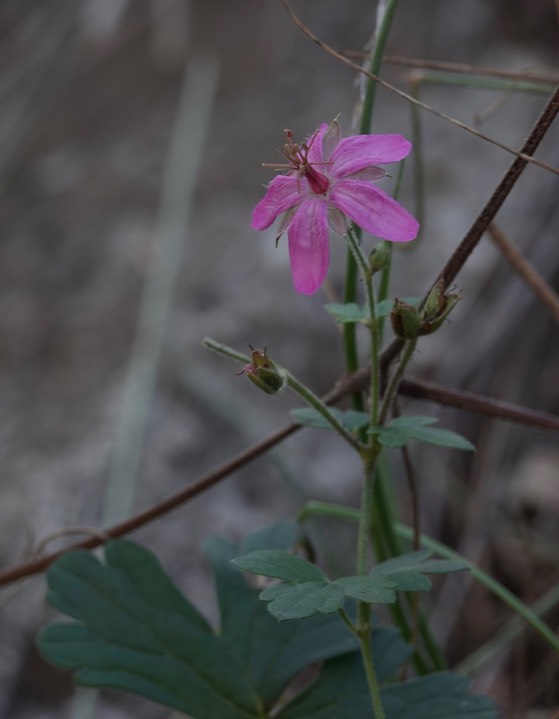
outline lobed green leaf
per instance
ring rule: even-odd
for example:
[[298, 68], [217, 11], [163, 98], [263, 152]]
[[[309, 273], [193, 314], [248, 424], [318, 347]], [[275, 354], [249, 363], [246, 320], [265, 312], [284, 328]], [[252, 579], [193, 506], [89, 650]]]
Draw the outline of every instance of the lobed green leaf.
[[329, 614], [337, 611], [342, 608], [345, 600], [344, 588], [326, 580], [322, 581], [311, 581], [294, 584], [282, 584], [270, 587], [261, 592], [260, 598], [269, 602], [268, 607], [269, 612], [279, 621], [298, 619], [305, 619], [318, 613]]
[[391, 448], [396, 448], [404, 446], [412, 439], [442, 447], [471, 451], [476, 450], [473, 444], [459, 434], [448, 430], [430, 427], [439, 420], [428, 417], [412, 416], [410, 417], [401, 417], [394, 419], [386, 426], [378, 427], [373, 430], [382, 445]]
[[38, 641], [40, 651], [51, 662], [75, 671], [74, 679], [78, 684], [124, 690], [166, 705], [197, 719], [259, 719], [271, 709], [290, 681], [308, 665], [355, 650], [356, 642], [338, 616], [317, 615], [303, 622], [277, 623], [231, 561], [239, 550], [225, 540], [212, 540], [206, 545], [214, 566], [221, 616], [221, 630], [218, 635], [168, 579], [153, 555], [131, 542], [113, 541], [107, 544], [104, 565], [89, 552], [72, 552], [60, 558], [48, 572], [49, 597], [58, 607], [69, 608], [75, 622], [51, 625], [41, 632]]
[[233, 564], [246, 571], [256, 574], [279, 579], [289, 582], [305, 582], [320, 581], [326, 578], [324, 573], [315, 565], [302, 558], [284, 551], [263, 549], [250, 552], [234, 559]]
[[394, 603], [396, 600], [395, 589], [397, 588], [396, 583], [383, 577], [363, 576], [351, 576], [338, 579], [333, 583], [343, 588], [346, 597], [373, 604], [376, 603]]
[[368, 321], [369, 317], [366, 307], [360, 308], [357, 304], [353, 303], [340, 304], [333, 303], [325, 305], [325, 309], [334, 317], [337, 323], [363, 323]]

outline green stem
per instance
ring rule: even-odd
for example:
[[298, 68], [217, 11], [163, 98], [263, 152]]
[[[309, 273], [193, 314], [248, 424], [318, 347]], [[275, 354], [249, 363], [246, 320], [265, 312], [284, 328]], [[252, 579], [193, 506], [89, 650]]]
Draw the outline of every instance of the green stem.
[[[365, 474], [358, 530], [357, 566], [356, 570], [358, 575], [367, 575], [367, 548], [369, 541], [373, 506], [376, 458], [380, 450], [380, 445], [374, 444], [370, 456], [364, 460]], [[380, 695], [380, 688], [372, 654], [371, 641], [371, 607], [369, 603], [358, 602], [358, 618], [357, 635], [359, 639], [363, 663], [374, 713], [375, 719], [384, 719], [385, 716]]]
[[238, 362], [250, 363], [251, 359], [248, 355], [239, 352], [227, 345], [218, 342], [209, 337], [205, 337], [201, 344], [206, 348], [211, 350], [221, 355]]
[[367, 313], [369, 322], [371, 366], [370, 403], [370, 427], [375, 427], [377, 423], [380, 399], [379, 338], [376, 313], [376, 300], [373, 285], [373, 274], [367, 259], [361, 249], [358, 239], [351, 228], [347, 234], [348, 241], [355, 258], [356, 262], [361, 270], [365, 284], [367, 301]]
[[279, 370], [284, 373], [288, 386], [308, 404], [316, 410], [349, 444], [361, 454], [362, 448], [355, 436], [342, 424], [316, 394], [294, 377], [291, 373], [284, 369]]
[[[371, 57], [369, 71], [372, 75], [379, 76], [382, 64], [384, 52], [397, 6], [399, 0], [389, 0], [385, 7], [382, 17], [378, 18], [378, 24], [376, 33], [374, 39], [374, 48]], [[376, 92], [376, 81], [371, 78], [368, 78], [365, 89], [361, 113], [361, 117], [359, 130], [361, 134], [369, 133], [371, 127], [374, 103]]]
[[[389, 0], [384, 10], [384, 14], [378, 18], [378, 25], [376, 35], [374, 39], [374, 48], [370, 58], [369, 69], [372, 74], [377, 75], [380, 71], [384, 52], [398, 0]], [[361, 112], [361, 116], [358, 130], [359, 134], [369, 134], [371, 129], [373, 110], [376, 91], [376, 81], [370, 76], [366, 82]], [[359, 366], [356, 336], [356, 325], [352, 323], [344, 323], [343, 341], [347, 375], [355, 372]], [[357, 293], [357, 265], [352, 252], [348, 250], [346, 269], [344, 297], [344, 304], [355, 302]], [[363, 397], [359, 391], [352, 395], [352, 405], [355, 410], [363, 411], [364, 407]], [[353, 227], [358, 244], [361, 238], [361, 230], [357, 227]]]
[[[555, 587], [535, 603], [533, 607], [527, 606], [500, 583], [474, 564], [445, 545], [426, 535], [421, 535], [420, 540], [421, 546], [432, 550], [442, 557], [449, 559], [456, 559], [466, 563], [474, 578], [518, 614], [520, 618], [539, 634], [555, 651], [559, 652], [559, 638], [538, 615], [559, 603], [559, 589]], [[298, 516], [300, 522], [311, 516], [327, 516], [353, 522], [360, 521], [360, 511], [353, 508], [327, 503], [314, 501], [307, 504]], [[413, 529], [399, 522], [394, 522], [394, 530], [399, 536], [411, 542], [414, 534]], [[461, 669], [471, 671], [477, 666], [479, 660], [477, 656], [475, 661], [465, 660]]]
[[365, 475], [362, 492], [362, 496], [361, 509], [359, 515], [357, 555], [356, 571], [358, 575], [365, 575], [367, 572], [367, 549], [370, 531], [374, 491], [375, 469], [375, 455], [370, 460], [365, 463]]
[[[307, 403], [312, 407], [355, 449], [360, 453], [362, 448], [355, 436], [339, 421], [326, 404], [323, 403], [321, 399], [295, 377], [287, 370], [276, 365], [277, 373], [283, 376], [287, 385]], [[210, 338], [203, 339], [203, 346], [221, 355], [239, 362], [250, 363], [250, 358], [228, 346], [218, 342]]]
[[[478, 669], [496, 654], [512, 644], [512, 642], [520, 636], [527, 627], [522, 621], [521, 617], [516, 616], [506, 626], [483, 645], [462, 661], [455, 667], [455, 671], [464, 674], [469, 674]], [[559, 604], [559, 585], [556, 585], [531, 605], [530, 609], [539, 616], [548, 611]]]
[[371, 636], [370, 627], [367, 627], [367, 633], [359, 633], [360, 648], [368, 686], [375, 719], [385, 719], [386, 716], [382, 704], [379, 682], [372, 653], [371, 642]]
[[[446, 668], [445, 660], [432, 636], [423, 614], [420, 619], [420, 629], [423, 645], [431, 663], [431, 669], [417, 649], [412, 658], [415, 669], [421, 676], [434, 671], [440, 671]], [[300, 522], [307, 521], [310, 517], [321, 516], [357, 523], [361, 520], [361, 512], [354, 508], [330, 503], [315, 501], [308, 501], [298, 515], [297, 520]], [[383, 525], [377, 527], [374, 521], [372, 537], [378, 560], [382, 561], [402, 553], [404, 550], [396, 546], [398, 539], [395, 532], [396, 523], [388, 528]], [[404, 610], [399, 604], [390, 605], [390, 610], [394, 620], [406, 640], [411, 639], [411, 629]], [[374, 483], [375, 496], [374, 501], [376, 510], [379, 499], [376, 492], [382, 487], [383, 478], [381, 474]], [[387, 537], [391, 537], [389, 552], [384, 552], [382, 546]], [[383, 506], [389, 501], [381, 494]], [[384, 511], [389, 514], [389, 510], [385, 507]]]
[[342, 608], [338, 610], [339, 615], [351, 632], [357, 636], [358, 630], [345, 610]]
[[[559, 652], [559, 636], [544, 622], [540, 618], [536, 612], [525, 604], [500, 583], [481, 569], [479, 567], [445, 545], [425, 535], [421, 535], [420, 540], [422, 546], [431, 549], [441, 556], [450, 559], [457, 559], [465, 563], [471, 571], [473, 577], [513, 610], [541, 636], [555, 651]], [[413, 537], [413, 529], [396, 522], [394, 528], [399, 535], [410, 541]]]

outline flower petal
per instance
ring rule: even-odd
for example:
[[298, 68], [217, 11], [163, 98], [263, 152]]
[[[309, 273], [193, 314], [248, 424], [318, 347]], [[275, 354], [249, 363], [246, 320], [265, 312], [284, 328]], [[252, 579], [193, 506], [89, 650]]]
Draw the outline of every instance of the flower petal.
[[346, 234], [348, 229], [348, 221], [346, 216], [335, 207], [331, 204], [329, 204], [328, 211], [328, 220], [330, 228], [340, 235], [342, 236]]
[[300, 182], [297, 177], [293, 177], [281, 175], [274, 178], [267, 187], [264, 198], [257, 204], [253, 211], [252, 218], [251, 227], [256, 230], [263, 230], [268, 228], [276, 219], [279, 215], [288, 210], [300, 202], [301, 198], [300, 187]]
[[324, 160], [324, 140], [330, 126], [323, 122], [319, 127], [306, 141], [306, 143], [309, 148], [307, 158], [310, 164], [322, 163]]
[[321, 285], [328, 271], [330, 250], [329, 245], [327, 215], [329, 206], [323, 197], [312, 197], [304, 200], [295, 214], [288, 230], [288, 238], [291, 270], [294, 286], [298, 292], [309, 295], [315, 293]]
[[329, 173], [334, 177], [341, 178], [372, 166], [399, 161], [408, 155], [413, 145], [401, 135], [393, 134], [386, 135], [360, 135], [347, 137], [341, 140], [332, 154], [331, 160], [333, 164]]
[[332, 204], [345, 214], [365, 231], [384, 239], [397, 242], [406, 242], [416, 238], [419, 228], [419, 224], [415, 218], [405, 210], [402, 206], [386, 193], [375, 186], [368, 183], [356, 180], [344, 179], [337, 182], [333, 187], [330, 193], [330, 200]]

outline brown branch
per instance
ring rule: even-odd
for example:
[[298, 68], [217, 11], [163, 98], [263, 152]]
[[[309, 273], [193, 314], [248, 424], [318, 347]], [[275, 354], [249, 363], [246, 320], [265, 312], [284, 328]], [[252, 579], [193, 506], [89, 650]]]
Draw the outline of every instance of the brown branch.
[[320, 39], [305, 26], [292, 10], [287, 0], [281, 0], [295, 25], [316, 45], [336, 59], [360, 73], [373, 80], [386, 89], [432, 114], [466, 131], [475, 136], [500, 148], [522, 160], [533, 164], [554, 174], [559, 175], [559, 169], [532, 157], [530, 153], [518, 152], [506, 145], [485, 135], [474, 128], [446, 114], [436, 110], [430, 106], [382, 79], [378, 76], [353, 62]]
[[532, 155], [538, 147], [559, 111], [559, 86], [548, 102], [529, 135], [523, 146], [521, 151], [509, 168], [466, 235], [442, 270], [434, 284], [441, 283], [446, 290], [454, 280], [501, 207], [527, 165], [527, 157]]
[[125, 520], [66, 548], [43, 555], [0, 573], [0, 587], [26, 577], [45, 571], [61, 554], [80, 549], [92, 549], [101, 545], [108, 540], [128, 534], [185, 503], [258, 457], [300, 428], [297, 424], [291, 423], [278, 430], [246, 450], [238, 454], [215, 470], [203, 476], [189, 486], [175, 493], [144, 511]]
[[[82, 549], [94, 549], [110, 539], [125, 535], [147, 524], [192, 499], [263, 454], [302, 427], [298, 424], [290, 423], [238, 454], [215, 470], [202, 476], [189, 486], [171, 495], [160, 502], [120, 523], [106, 529], [101, 529], [96, 532], [89, 530], [90, 536], [65, 548], [41, 556], [0, 572], [0, 586], [8, 585], [25, 577], [39, 573], [45, 570], [59, 557], [67, 552]], [[332, 404], [354, 391], [356, 385], [361, 385], [367, 372], [363, 370], [335, 384], [333, 389], [322, 398], [325, 403]]]
[[525, 282], [532, 290], [534, 294], [538, 299], [551, 313], [555, 321], [559, 324], [559, 296], [550, 286], [518, 249], [511, 243], [501, 229], [492, 223], [488, 229], [488, 234], [500, 250], [503, 256], [512, 268]]
[[[59, 557], [67, 552], [82, 549], [92, 549], [101, 545], [107, 540], [125, 535], [156, 519], [192, 499], [260, 456], [286, 438], [300, 429], [300, 425], [290, 423], [239, 454], [213, 471], [201, 477], [189, 486], [134, 516], [107, 529], [101, 529], [87, 538], [63, 549], [41, 556], [0, 572], [0, 587], [46, 570]], [[433, 383], [419, 380], [403, 380], [398, 391], [405, 396], [427, 399], [442, 404], [481, 414], [486, 416], [518, 422], [543, 429], [559, 431], [559, 418], [554, 416], [490, 398], [444, 387]], [[338, 383], [323, 399], [326, 403], [333, 404], [360, 388], [367, 387], [370, 371], [363, 369]]]
[[[448, 289], [484, 234], [487, 230], [516, 183], [527, 164], [524, 156], [532, 154], [536, 150], [559, 111], [559, 86], [535, 124], [522, 148], [522, 152], [512, 163], [495, 190], [463, 239], [451, 256], [426, 294], [424, 300], [435, 285], [440, 283], [444, 291]], [[383, 351], [381, 358], [381, 372], [386, 373], [389, 366], [401, 350], [403, 344], [402, 340], [396, 339]]]
[[[429, 60], [425, 59], [386, 55], [383, 60], [384, 64], [394, 65], [462, 74], [468, 74], [514, 81], [526, 81], [544, 84], [559, 85], [559, 74], [546, 71], [542, 72], [538, 70], [510, 71], [469, 64]], [[360, 51], [346, 51], [342, 53], [348, 57], [356, 57], [362, 59], [367, 58], [367, 53]]]
[[487, 417], [510, 421], [550, 431], [559, 431], [559, 417], [540, 411], [528, 409], [518, 405], [469, 392], [453, 389], [431, 382], [415, 379], [403, 379], [398, 390], [400, 394], [418, 399], [427, 399], [441, 405], [454, 407], [466, 411], [477, 413]]

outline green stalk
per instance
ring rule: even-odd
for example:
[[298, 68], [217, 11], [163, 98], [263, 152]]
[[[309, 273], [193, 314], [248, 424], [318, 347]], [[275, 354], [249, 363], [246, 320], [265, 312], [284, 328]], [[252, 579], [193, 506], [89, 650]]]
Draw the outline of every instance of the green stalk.
[[[466, 558], [438, 541], [426, 535], [421, 535], [420, 540], [421, 546], [432, 550], [440, 556], [449, 559], [455, 559], [464, 562], [468, 567], [474, 578], [513, 610], [556, 651], [559, 652], [559, 637], [551, 629], [538, 615], [559, 603], [559, 588], [555, 587], [536, 602], [533, 608], [526, 605], [514, 595], [504, 586]], [[360, 514], [356, 509], [328, 503], [312, 501], [308, 503], [298, 516], [299, 521], [304, 521], [307, 517], [321, 515], [354, 522], [359, 520]], [[399, 522], [394, 522], [394, 530], [399, 536], [411, 542], [413, 538], [413, 529]], [[465, 660], [464, 665], [470, 671], [478, 665]]]
[[[546, 641], [555, 651], [559, 652], [559, 636], [544, 622], [540, 618], [536, 612], [525, 604], [500, 583], [473, 563], [469, 561], [462, 556], [445, 545], [425, 535], [421, 535], [420, 541], [422, 546], [431, 549], [441, 556], [450, 559], [458, 559], [467, 565], [475, 579], [514, 611]], [[410, 541], [413, 537], [413, 530], [400, 523], [395, 523], [394, 528], [399, 535]]]
[[250, 363], [251, 359], [248, 355], [241, 353], [227, 345], [216, 341], [211, 338], [207, 337], [202, 341], [202, 345], [206, 348], [235, 361], [243, 363]]
[[[374, 39], [374, 49], [370, 57], [369, 71], [375, 75], [379, 74], [386, 44], [397, 5], [398, 0], [388, 0], [385, 6], [383, 15], [378, 14], [378, 25], [376, 35]], [[371, 129], [373, 110], [376, 91], [376, 81], [369, 77], [366, 82], [361, 112], [361, 116], [358, 130], [359, 134], [369, 134]], [[353, 322], [344, 324], [343, 341], [347, 375], [355, 372], [359, 366], [356, 337], [356, 326]], [[357, 293], [357, 282], [358, 276], [357, 265], [352, 252], [348, 250], [346, 269], [344, 297], [344, 303], [355, 302]], [[364, 407], [363, 397], [359, 391], [352, 395], [352, 402], [354, 410], [363, 411]], [[361, 238], [361, 229], [353, 225], [353, 228], [358, 244]]]
[[375, 719], [385, 719], [386, 716], [383, 709], [380, 691], [380, 687], [373, 658], [371, 644], [371, 638], [370, 627], [367, 627], [366, 634], [359, 634], [359, 640], [363, 663], [372, 704]]
[[[362, 448], [355, 436], [343, 425], [331, 411], [329, 407], [315, 394], [286, 369], [275, 365], [278, 376], [281, 376], [287, 385], [309, 405], [315, 409], [354, 449], [361, 453]], [[218, 342], [210, 338], [203, 339], [203, 346], [221, 355], [239, 362], [249, 363], [250, 359], [247, 355], [243, 354], [228, 346]]]
[[339, 421], [326, 405], [322, 401], [321, 399], [302, 383], [298, 380], [287, 370], [278, 368], [284, 375], [289, 387], [320, 414], [349, 444], [361, 454], [362, 449], [356, 437], [343, 425]]
[[[361, 507], [359, 514], [357, 555], [356, 572], [359, 576], [367, 574], [367, 549], [370, 532], [374, 491], [375, 471], [375, 464], [376, 456], [372, 456], [370, 460], [365, 463], [365, 477], [363, 485]], [[368, 604], [360, 603], [360, 607], [363, 605], [368, 608]]]
[[366, 290], [368, 323], [370, 338], [371, 372], [370, 397], [370, 413], [369, 424], [371, 428], [377, 425], [380, 398], [379, 339], [376, 312], [376, 302], [372, 279], [373, 275], [369, 264], [361, 249], [359, 241], [351, 228], [347, 235], [348, 241], [356, 262], [362, 273]]
[[[433, 638], [425, 618], [421, 615], [419, 628], [424, 648], [431, 664], [430, 668], [417, 648], [412, 658], [415, 669], [419, 675], [424, 675], [434, 671], [446, 670], [446, 664], [439, 648]], [[296, 518], [300, 522], [306, 521], [311, 517], [320, 516], [357, 523], [362, 519], [360, 510], [346, 506], [312, 500], [307, 502]], [[396, 533], [396, 527], [404, 527], [395, 523], [389, 529], [383, 526], [379, 531], [372, 531], [372, 539], [377, 557], [381, 561], [403, 553], [397, 545], [398, 537]], [[389, 607], [393, 619], [402, 632], [403, 637], [408, 641], [411, 637], [411, 630], [404, 610], [398, 603]], [[392, 538], [391, 551], [385, 553], [382, 545], [378, 547], [377, 542], [384, 538], [384, 533]], [[375, 481], [375, 489], [379, 487], [381, 476]], [[375, 522], [373, 517], [373, 527], [375, 527]]]
[[[489, 640], [456, 666], [455, 671], [465, 674], [470, 674], [478, 669], [496, 654], [511, 645], [513, 641], [519, 637], [527, 627], [519, 616], [516, 616], [500, 631]], [[548, 611], [559, 604], [559, 585], [555, 585], [529, 608], [539, 616]]]

